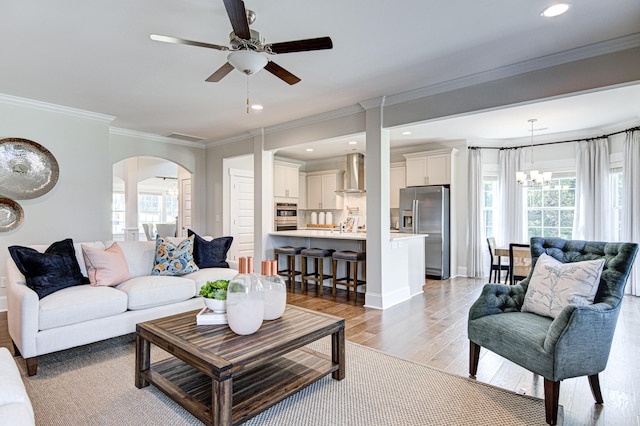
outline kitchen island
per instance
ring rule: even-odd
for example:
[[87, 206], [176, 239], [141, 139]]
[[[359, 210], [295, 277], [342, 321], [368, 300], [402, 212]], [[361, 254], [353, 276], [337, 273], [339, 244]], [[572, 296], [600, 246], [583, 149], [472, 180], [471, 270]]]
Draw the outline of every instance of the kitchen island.
[[[376, 302], [385, 295], [390, 301], [383, 305], [393, 305], [421, 293], [425, 280], [424, 238], [427, 234], [410, 234], [394, 232], [389, 232], [389, 243], [384, 255], [393, 267], [393, 280], [381, 283], [381, 289], [372, 288], [367, 282], [365, 306], [369, 305], [380, 308], [381, 303]], [[269, 233], [269, 240], [267, 244], [267, 249], [271, 258], [275, 258], [273, 254], [273, 248], [283, 246], [290, 246], [310, 248], [322, 248], [340, 250], [367, 251], [366, 244], [367, 234], [363, 232], [341, 232], [334, 230], [305, 229], [307, 230], [279, 231]], [[331, 274], [329, 261], [325, 263], [325, 271], [327, 275]], [[330, 286], [330, 280], [326, 280], [325, 286]], [[339, 269], [338, 274], [342, 276], [343, 271]], [[377, 300], [370, 304], [368, 300]], [[296, 270], [300, 270], [299, 265]]]

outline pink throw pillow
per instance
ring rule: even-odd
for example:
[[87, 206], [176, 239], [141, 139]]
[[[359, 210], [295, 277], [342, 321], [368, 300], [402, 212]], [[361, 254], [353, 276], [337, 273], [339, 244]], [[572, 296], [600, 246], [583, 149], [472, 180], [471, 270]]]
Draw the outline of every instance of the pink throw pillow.
[[81, 246], [87, 269], [87, 274], [91, 285], [96, 286], [114, 286], [123, 282], [129, 279], [130, 275], [127, 263], [121, 248], [116, 242], [105, 251], [82, 244]]

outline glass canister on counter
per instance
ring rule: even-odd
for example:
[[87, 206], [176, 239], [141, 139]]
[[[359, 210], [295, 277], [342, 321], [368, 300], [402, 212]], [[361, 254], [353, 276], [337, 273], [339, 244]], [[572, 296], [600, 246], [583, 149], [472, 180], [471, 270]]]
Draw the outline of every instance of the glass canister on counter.
[[282, 277], [278, 273], [278, 269], [277, 260], [264, 260], [261, 266], [262, 280], [264, 292], [264, 320], [273, 320], [281, 317], [285, 311], [287, 294], [286, 289], [286, 284]]
[[241, 257], [239, 260], [239, 273], [229, 281], [227, 292], [227, 317], [228, 325], [234, 333], [241, 335], [247, 335], [255, 333], [260, 327], [264, 318], [265, 307], [264, 290], [260, 279], [253, 271], [253, 257]]

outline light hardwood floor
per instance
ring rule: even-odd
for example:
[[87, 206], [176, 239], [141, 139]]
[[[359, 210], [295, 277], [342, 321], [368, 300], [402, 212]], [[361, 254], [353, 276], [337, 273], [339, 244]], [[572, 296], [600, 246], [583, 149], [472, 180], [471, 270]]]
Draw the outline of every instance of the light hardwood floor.
[[[447, 280], [426, 280], [424, 294], [384, 311], [364, 308], [362, 295], [357, 302], [347, 300], [344, 292], [340, 292], [334, 301], [327, 287], [320, 296], [313, 285], [304, 295], [298, 285], [294, 291], [288, 293], [288, 303], [346, 318], [346, 338], [350, 341], [424, 364], [461, 376], [468, 376], [468, 341], [466, 335], [466, 322], [469, 308], [478, 296], [486, 280], [455, 278]], [[564, 406], [564, 426], [589, 425], [640, 425], [640, 367], [640, 298], [627, 296], [624, 300], [607, 369], [599, 375], [605, 404], [601, 406], [595, 405], [586, 377], [562, 381], [560, 393], [560, 404]], [[476, 380], [509, 390], [543, 398], [543, 379], [500, 357], [483, 349]], [[0, 314], [0, 346], [12, 346], [7, 330], [6, 311]]]

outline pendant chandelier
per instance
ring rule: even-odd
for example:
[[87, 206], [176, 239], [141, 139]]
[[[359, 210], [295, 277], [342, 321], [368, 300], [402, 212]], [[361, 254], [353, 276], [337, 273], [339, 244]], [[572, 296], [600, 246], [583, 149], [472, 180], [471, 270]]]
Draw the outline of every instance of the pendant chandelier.
[[531, 156], [531, 166], [532, 170], [529, 171], [529, 173], [521, 171], [516, 172], [516, 179], [519, 184], [523, 186], [539, 186], [547, 183], [551, 180], [552, 172], [545, 172], [541, 173], [538, 169], [534, 169], [533, 146], [533, 142], [534, 124], [538, 119], [529, 119], [528, 121], [531, 127], [531, 140], [530, 144]]

